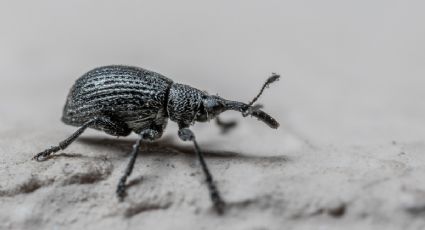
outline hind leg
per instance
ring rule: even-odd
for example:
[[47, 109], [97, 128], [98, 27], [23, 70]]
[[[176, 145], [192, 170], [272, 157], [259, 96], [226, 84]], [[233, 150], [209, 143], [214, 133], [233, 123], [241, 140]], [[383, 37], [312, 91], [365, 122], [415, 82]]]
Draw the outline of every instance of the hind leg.
[[70, 136], [64, 140], [60, 142], [57, 146], [52, 146], [52, 147], [41, 152], [35, 155], [32, 159], [39, 161], [43, 161], [47, 159], [50, 155], [66, 148], [72, 143], [89, 127], [103, 130], [108, 133], [112, 134], [121, 135], [125, 134], [125, 136], [129, 134], [132, 131], [125, 127], [121, 127], [119, 124], [115, 123], [108, 118], [102, 117], [98, 117], [90, 120], [86, 122], [80, 127]]

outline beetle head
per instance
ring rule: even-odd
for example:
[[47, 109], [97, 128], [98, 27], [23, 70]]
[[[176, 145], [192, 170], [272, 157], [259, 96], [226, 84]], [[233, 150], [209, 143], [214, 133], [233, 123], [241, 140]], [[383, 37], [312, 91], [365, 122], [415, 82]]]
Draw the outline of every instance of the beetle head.
[[202, 102], [199, 108], [198, 112], [196, 116], [196, 121], [198, 121], [203, 122], [208, 121], [214, 118], [226, 110], [227, 110], [226, 104], [226, 100], [218, 96], [210, 95], [206, 95], [205, 93], [202, 98]]
[[202, 98], [202, 103], [199, 111], [196, 118], [197, 121], [207, 121], [214, 118], [221, 113], [227, 110], [233, 110], [241, 112], [244, 117], [249, 116], [254, 116], [268, 125], [272, 128], [279, 128], [279, 123], [275, 119], [263, 111], [261, 110], [262, 106], [257, 104], [254, 104], [259, 98], [267, 87], [274, 82], [280, 79], [280, 75], [273, 73], [266, 81], [263, 85], [259, 93], [255, 96], [253, 100], [247, 104], [241, 102], [235, 101], [226, 100], [218, 96], [214, 96], [204, 95]]
[[241, 112], [244, 117], [249, 116], [249, 115], [257, 118], [265, 123], [272, 128], [278, 128], [279, 124], [276, 120], [266, 113], [260, 109], [263, 106], [255, 105], [251, 106], [242, 102], [226, 100], [218, 96], [205, 96], [200, 107], [196, 116], [196, 121], [203, 122], [208, 121], [217, 117], [221, 113], [228, 110], [232, 110], [236, 111]]

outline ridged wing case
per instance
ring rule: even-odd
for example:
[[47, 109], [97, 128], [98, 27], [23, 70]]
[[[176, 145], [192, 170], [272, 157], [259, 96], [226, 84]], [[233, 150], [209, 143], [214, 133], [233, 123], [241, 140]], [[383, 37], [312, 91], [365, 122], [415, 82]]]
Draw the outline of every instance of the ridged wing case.
[[167, 121], [167, 109], [166, 111], [168, 93], [173, 81], [166, 77], [154, 72], [137, 67], [123, 66], [106, 66], [94, 69], [88, 72], [78, 79], [70, 90], [63, 112], [62, 121], [70, 125], [79, 126], [91, 119], [98, 116], [106, 116], [117, 121], [126, 123], [128, 127], [136, 132], [154, 123], [157, 125], [165, 125]]

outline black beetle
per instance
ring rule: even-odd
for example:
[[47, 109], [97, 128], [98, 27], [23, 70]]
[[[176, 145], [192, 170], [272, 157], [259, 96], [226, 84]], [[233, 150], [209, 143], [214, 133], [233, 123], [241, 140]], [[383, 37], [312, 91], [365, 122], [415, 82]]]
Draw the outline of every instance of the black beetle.
[[127, 178], [131, 173], [142, 141], [152, 141], [161, 137], [169, 119], [177, 123], [179, 127], [178, 136], [184, 141], [192, 141], [204, 173], [212, 201], [217, 212], [221, 214], [224, 210], [224, 203], [214, 183], [201, 151], [189, 126], [197, 122], [204, 122], [216, 118], [218, 125], [225, 131], [234, 126], [236, 123], [226, 123], [219, 120], [218, 115], [227, 110], [235, 110], [241, 112], [244, 117], [250, 115], [255, 117], [264, 122], [272, 128], [278, 128], [279, 123], [269, 115], [260, 110], [261, 106], [253, 104], [260, 96], [268, 85], [279, 79], [280, 75], [274, 74], [265, 82], [258, 95], [248, 104], [240, 102], [227, 100], [215, 95], [211, 95], [187, 85], [175, 83], [167, 77], [151, 71], [136, 67], [115, 65], [96, 68], [88, 72], [78, 79], [70, 90], [63, 112], [62, 121], [66, 124], [79, 127], [77, 131], [59, 144], [35, 155], [33, 159], [40, 161], [47, 159], [51, 154], [64, 149], [72, 143], [88, 127], [103, 131], [113, 136], [127, 136], [133, 131], [140, 136], [133, 148], [125, 173], [119, 181], [116, 192], [119, 199], [122, 200], [126, 194], [125, 185]]

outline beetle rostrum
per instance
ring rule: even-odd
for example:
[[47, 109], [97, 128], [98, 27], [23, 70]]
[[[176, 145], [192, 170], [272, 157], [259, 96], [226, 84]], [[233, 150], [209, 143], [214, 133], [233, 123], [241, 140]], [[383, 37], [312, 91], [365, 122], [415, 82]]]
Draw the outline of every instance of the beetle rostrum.
[[118, 184], [116, 191], [118, 198], [122, 201], [126, 194], [126, 180], [131, 173], [141, 144], [145, 141], [152, 141], [161, 137], [169, 119], [177, 123], [179, 128], [178, 135], [181, 140], [193, 142], [195, 150], [206, 178], [210, 196], [216, 211], [220, 214], [224, 213], [225, 203], [217, 189], [194, 134], [189, 128], [196, 122], [205, 122], [215, 118], [224, 133], [235, 126], [236, 122], [224, 122], [219, 119], [219, 114], [229, 110], [238, 111], [245, 117], [249, 115], [255, 117], [269, 126], [275, 129], [279, 127], [279, 123], [273, 118], [262, 110], [260, 105], [254, 104], [270, 84], [278, 80], [280, 76], [273, 73], [263, 85], [257, 96], [249, 103], [228, 100], [215, 95], [210, 95], [203, 91], [187, 85], [175, 83], [170, 79], [160, 74], [142, 68], [118, 65], [112, 65], [93, 69], [79, 78], [72, 87], [68, 95], [63, 111], [62, 121], [66, 124], [79, 127], [73, 134], [58, 144], [35, 155], [33, 159], [40, 161], [48, 159], [51, 154], [65, 149], [83, 133], [85, 129], [90, 128], [102, 131], [115, 136], [128, 136], [132, 131], [139, 135], [130, 155], [130, 160], [123, 175]]

